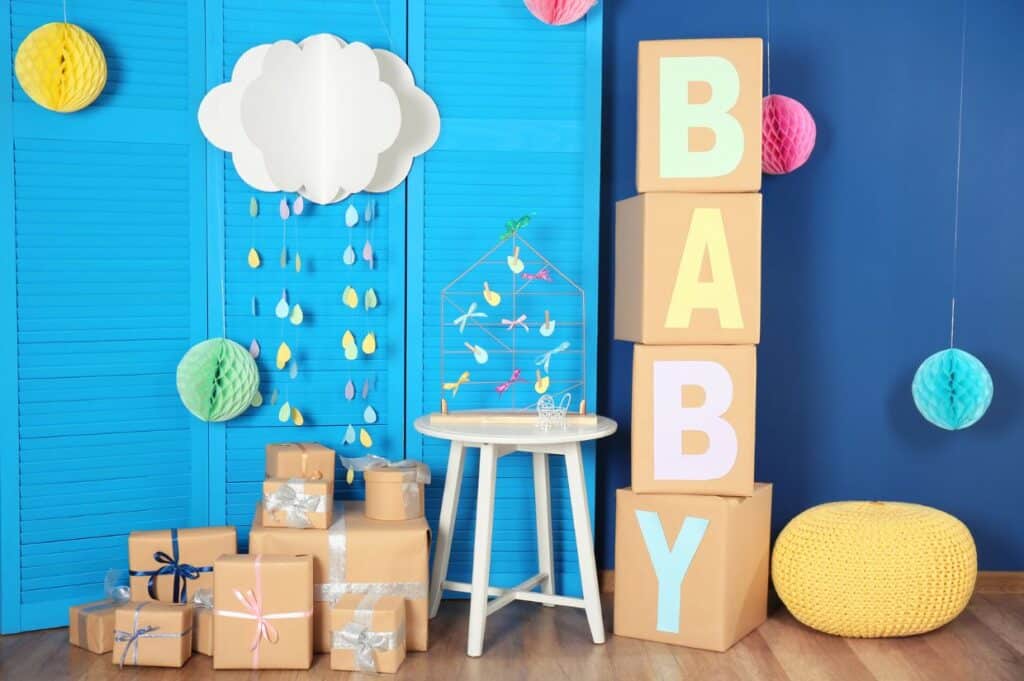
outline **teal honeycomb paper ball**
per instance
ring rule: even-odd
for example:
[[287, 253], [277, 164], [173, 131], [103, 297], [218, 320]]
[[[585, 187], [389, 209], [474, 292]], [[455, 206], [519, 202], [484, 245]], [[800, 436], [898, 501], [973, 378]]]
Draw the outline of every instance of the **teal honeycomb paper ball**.
[[240, 345], [225, 338], [205, 340], [190, 348], [177, 367], [177, 390], [184, 405], [192, 414], [203, 421], [220, 422], [232, 419], [244, 412], [250, 405], [259, 387], [258, 369], [254, 359], [247, 350]]
[[974, 424], [984, 415], [990, 404], [993, 396], [993, 382], [987, 369], [981, 361], [969, 353], [955, 347], [932, 354], [918, 368], [912, 383], [912, 392], [915, 404], [924, 418], [936, 426], [948, 430], [964, 429]]

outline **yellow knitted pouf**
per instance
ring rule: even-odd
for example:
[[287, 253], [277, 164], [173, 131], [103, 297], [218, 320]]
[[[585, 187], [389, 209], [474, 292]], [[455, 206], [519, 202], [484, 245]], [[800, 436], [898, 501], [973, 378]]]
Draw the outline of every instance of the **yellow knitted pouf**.
[[965, 524], [947, 513], [924, 506], [905, 503], [852, 501], [825, 504], [806, 510], [792, 520], [777, 538], [772, 558], [773, 581], [778, 595], [796, 619], [809, 627], [834, 635], [852, 637], [892, 637], [925, 633], [948, 623], [964, 610], [973, 592], [977, 574], [977, 556], [973, 539]]

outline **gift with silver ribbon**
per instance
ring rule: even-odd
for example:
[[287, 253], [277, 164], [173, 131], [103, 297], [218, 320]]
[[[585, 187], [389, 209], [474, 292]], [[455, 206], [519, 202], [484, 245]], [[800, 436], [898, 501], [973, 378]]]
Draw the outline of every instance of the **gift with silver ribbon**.
[[404, 611], [398, 617], [394, 631], [373, 631], [373, 615], [382, 595], [369, 593], [360, 600], [353, 614], [353, 619], [341, 628], [332, 631], [332, 649], [337, 650], [354, 650], [355, 671], [378, 672], [377, 653], [392, 651], [400, 646], [404, 647], [405, 640]]
[[123, 668], [130, 653], [132, 657], [131, 665], [138, 665], [140, 639], [180, 639], [192, 631], [190, 626], [179, 632], [159, 632], [159, 627], [151, 625], [139, 627], [139, 619], [141, 611], [153, 601], [138, 604], [134, 609], [132, 631], [114, 629], [114, 642], [126, 644], [120, 656], [119, 666]]
[[327, 494], [318, 495], [306, 494], [305, 481], [300, 478], [293, 478], [281, 483], [273, 492], [264, 495], [264, 509], [276, 518], [283, 514], [285, 524], [289, 527], [298, 528], [307, 528], [311, 526], [309, 513], [324, 513], [327, 505]]

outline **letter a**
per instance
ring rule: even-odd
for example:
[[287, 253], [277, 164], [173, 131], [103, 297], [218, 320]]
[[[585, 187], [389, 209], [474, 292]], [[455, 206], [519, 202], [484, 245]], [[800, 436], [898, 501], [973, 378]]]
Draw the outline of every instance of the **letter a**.
[[[663, 57], [660, 61], [659, 86], [660, 112], [660, 173], [663, 178], [709, 178], [729, 175], [740, 165], [744, 151], [744, 133], [739, 121], [728, 112], [736, 105], [740, 92], [740, 77], [734, 65], [724, 57]], [[689, 147], [689, 131], [693, 128], [706, 128], [714, 131], [715, 145], [707, 151], [691, 151]], [[696, 82], [708, 83], [711, 90], [710, 100], [700, 104], [689, 103], [689, 85]]]
[[657, 613], [657, 631], [678, 634], [680, 622], [681, 585], [709, 524], [707, 519], [689, 516], [685, 518], [672, 548], [668, 547], [657, 512], [636, 510], [635, 513], [654, 569], [658, 584]]
[[[721, 210], [714, 208], [696, 208], [693, 212], [677, 273], [665, 320], [665, 328], [689, 328], [694, 308], [717, 309], [721, 327], [725, 329], [743, 329], [743, 320]], [[701, 269], [705, 252], [709, 261], [712, 281], [700, 281]]]
[[[732, 469], [738, 454], [738, 439], [734, 427], [722, 417], [727, 412], [733, 401], [733, 382], [727, 370], [720, 364], [710, 361], [655, 361], [653, 367], [653, 468], [654, 480], [711, 480], [723, 477]], [[689, 455], [682, 452], [682, 435], [683, 431], [703, 431], [708, 437], [708, 449], [703, 454]], [[704, 391], [705, 403], [698, 407], [683, 407], [682, 402], [682, 390], [683, 386], [698, 386]]]

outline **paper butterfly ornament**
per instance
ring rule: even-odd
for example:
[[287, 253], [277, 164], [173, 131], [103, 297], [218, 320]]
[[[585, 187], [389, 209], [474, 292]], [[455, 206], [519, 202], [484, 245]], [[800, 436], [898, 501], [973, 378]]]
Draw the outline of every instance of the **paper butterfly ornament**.
[[198, 115], [201, 131], [214, 146], [232, 154], [233, 163], [241, 179], [257, 190], [297, 192], [318, 204], [334, 204], [357, 192], [385, 192], [397, 186], [408, 175], [414, 157], [427, 152], [438, 138], [441, 120], [434, 100], [416, 86], [409, 66], [394, 53], [324, 33], [311, 36], [297, 43], [287, 40], [258, 45], [243, 53], [233, 68], [231, 80], [210, 90], [200, 105]]

